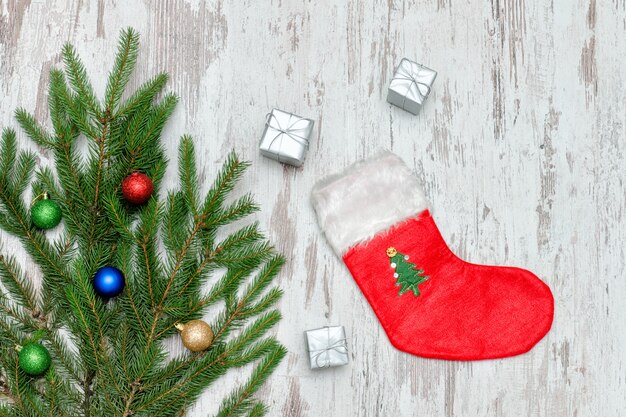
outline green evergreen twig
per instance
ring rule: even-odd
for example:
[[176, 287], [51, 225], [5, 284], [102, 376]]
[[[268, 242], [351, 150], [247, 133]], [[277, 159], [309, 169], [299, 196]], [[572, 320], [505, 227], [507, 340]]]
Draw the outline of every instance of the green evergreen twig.
[[[50, 74], [49, 102], [51, 131], [23, 109], [16, 110], [16, 119], [29, 139], [52, 155], [51, 167], [37, 167], [35, 153], [19, 149], [15, 131], [5, 128], [0, 143], [0, 228], [18, 238], [42, 274], [42, 287], [36, 287], [13, 256], [0, 254], [0, 417], [61, 416], [180, 416], [204, 390], [232, 369], [254, 364], [250, 378], [223, 401], [217, 416], [262, 416], [267, 408], [252, 397], [285, 355], [285, 348], [267, 332], [280, 320], [280, 314], [274, 307], [283, 293], [271, 285], [284, 263], [254, 222], [218, 239], [220, 229], [259, 210], [249, 193], [227, 204], [227, 199], [248, 165], [231, 152], [207, 194], [201, 196], [193, 140], [184, 135], [179, 144], [178, 171], [181, 186], [159, 199], [160, 184], [168, 164], [159, 137], [178, 100], [172, 93], [159, 96], [167, 80], [166, 73], [155, 76], [124, 100], [124, 93], [138, 58], [139, 36], [133, 29], [123, 30], [102, 102], [96, 96], [81, 61], [72, 45], [63, 48], [64, 71], [53, 69]], [[169, 357], [165, 340], [176, 336], [175, 323], [201, 318], [210, 305], [220, 310], [210, 322], [216, 339], [208, 351]], [[64, 227], [55, 241], [32, 225], [25, 193], [30, 185], [33, 198], [46, 191], [63, 209]], [[30, 341], [34, 334], [42, 334], [42, 342], [52, 354], [54, 364], [42, 378], [29, 377], [19, 369], [15, 346]], [[145, 206], [131, 207], [121, 198], [120, 183], [132, 171], [141, 171], [153, 179], [156, 194]], [[108, 302], [97, 296], [90, 283], [95, 271], [105, 265], [116, 265], [126, 277], [125, 293]], [[88, 141], [86, 153], [77, 144], [82, 137]], [[213, 277], [217, 270], [224, 271], [222, 277]]]

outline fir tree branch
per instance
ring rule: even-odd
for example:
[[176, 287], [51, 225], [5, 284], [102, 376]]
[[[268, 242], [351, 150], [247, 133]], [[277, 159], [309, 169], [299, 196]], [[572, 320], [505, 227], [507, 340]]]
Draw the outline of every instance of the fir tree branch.
[[139, 383], [136, 382], [131, 385], [132, 386], [131, 391], [126, 400], [125, 405], [124, 411], [122, 415], [122, 417], [129, 417], [133, 414], [131, 410], [131, 406], [135, 398], [136, 393], [139, 391], [139, 387], [140, 387]]
[[135, 66], [138, 52], [139, 42], [139, 35], [134, 29], [129, 28], [122, 31], [118, 46], [118, 52], [116, 56], [114, 67], [109, 76], [105, 96], [106, 109], [111, 112], [117, 107]]
[[98, 163], [97, 174], [95, 184], [95, 189], [93, 203], [93, 207], [97, 206], [98, 202], [99, 195], [102, 175], [102, 171], [105, 159], [105, 139], [107, 136], [110, 119], [109, 118], [110, 116], [108, 108], [105, 115], [101, 120], [102, 126], [102, 135], [95, 139], [98, 147]]
[[22, 399], [22, 394], [19, 385], [20, 376], [19, 367], [19, 363], [16, 356], [14, 363], [14, 374], [13, 374], [15, 386], [15, 394], [13, 397], [15, 407], [16, 405], [20, 409], [25, 416], [30, 416], [33, 410], [27, 409]]
[[89, 365], [91, 369], [96, 369], [100, 372], [100, 365], [98, 356], [98, 346], [92, 333], [89, 322], [84, 314], [79, 302], [78, 298], [70, 288], [66, 290], [68, 300], [73, 308], [74, 315], [82, 326], [91, 348], [91, 354], [85, 354], [84, 359]]
[[16, 160], [11, 181], [12, 185], [13, 193], [18, 196], [21, 196], [24, 192], [29, 183], [33, 173], [36, 162], [36, 157], [33, 152], [26, 151], [28, 152], [20, 152]]
[[[253, 223], [217, 241], [218, 230], [258, 210], [249, 193], [227, 205], [225, 201], [248, 165], [231, 152], [207, 195], [199, 195], [195, 152], [191, 138], [184, 135], [179, 146], [179, 189], [172, 191], [163, 204], [157, 198], [167, 162], [159, 137], [178, 100], [172, 93], [155, 102], [168, 77], [162, 73], [145, 83], [125, 101], [121, 100], [137, 59], [138, 35], [130, 28], [122, 33], [102, 104], [97, 100], [83, 65], [72, 46], [66, 45], [63, 51], [65, 74], [51, 70], [49, 102], [53, 133], [49, 132], [22, 108], [15, 113], [19, 124], [37, 145], [53, 150], [54, 169], [40, 168], [31, 184], [36, 159], [33, 153], [18, 150], [15, 132], [6, 130], [0, 143], [0, 227], [20, 240], [43, 274], [42, 293], [34, 289], [11, 257], [0, 258], [0, 278], [10, 299], [0, 293], [0, 348], [23, 343], [32, 333], [41, 333], [54, 361], [45, 378], [35, 383], [20, 372], [15, 351], [0, 356], [0, 371], [9, 369], [6, 386], [13, 405], [0, 408], [0, 414], [28, 417], [46, 415], [91, 417], [145, 415], [179, 416], [201, 392], [229, 369], [258, 361], [249, 381], [222, 406], [221, 415], [245, 414], [255, 417], [264, 413], [264, 405], [250, 398], [283, 357], [285, 349], [266, 333], [281, 317], [272, 307], [282, 294], [277, 288], [267, 289], [283, 263]], [[216, 341], [207, 351], [169, 359], [161, 341], [173, 333], [174, 323], [200, 317], [205, 307], [224, 299], [226, 309], [215, 319]], [[33, 228], [22, 194], [31, 185], [34, 195], [47, 191], [63, 210], [65, 230], [53, 243], [44, 232]], [[156, 195], [143, 207], [125, 206], [120, 200], [120, 182], [131, 171], [142, 171], [153, 180]], [[97, 268], [109, 264], [119, 266], [126, 278], [126, 289], [114, 302], [106, 303], [93, 292], [91, 280]], [[227, 271], [205, 295], [202, 290], [212, 271], [224, 266]], [[75, 143], [82, 133], [90, 140], [87, 155]], [[65, 344], [64, 333], [69, 333], [71, 343]], [[233, 337], [228, 337], [238, 328], [244, 329]]]
[[224, 401], [216, 417], [228, 417], [239, 416], [247, 412], [251, 413], [253, 412], [257, 415], [261, 415], [266, 410], [258, 403], [250, 401], [250, 397], [254, 394], [267, 379], [286, 354], [286, 350], [276, 342], [264, 355], [264, 359], [261, 362], [254, 370], [252, 375], [247, 383], [242, 387], [237, 390], [228, 398]]
[[192, 244], [197, 234], [203, 225], [202, 221], [196, 221], [191, 232], [179, 254], [177, 254], [176, 258], [176, 262], [170, 274], [164, 291], [158, 306], [162, 306], [168, 294], [174, 280], [177, 274], [180, 269], [184, 259]]
[[20, 344], [21, 340], [26, 336], [22, 330], [9, 321], [5, 316], [0, 319], [0, 341], [1, 339], [4, 345], [5, 343], [9, 346], [13, 347]]
[[252, 408], [246, 416], [247, 417], [261, 417], [266, 415], [267, 411], [267, 407], [265, 406], [261, 403], [257, 402]]
[[[9, 400], [8, 402], [14, 405], [17, 401], [16, 397], [12, 393], [12, 392], [5, 382], [6, 378], [1, 372], [0, 375], [0, 397], [4, 397]], [[15, 408], [7, 409], [8, 404], [4, 404], [0, 403], [0, 416], [16, 416], [10, 412], [15, 413]]]
[[81, 376], [74, 362], [73, 363], [74, 356], [65, 344], [65, 341], [59, 333], [57, 329], [52, 326], [52, 328], [47, 328], [47, 340], [52, 351], [54, 360], [60, 363], [67, 373], [67, 376], [70, 382], [80, 382]]
[[[85, 108], [85, 104], [81, 100], [81, 94], [76, 95], [69, 90], [64, 76], [62, 72], [57, 70], [52, 70], [50, 74], [50, 96], [59, 101], [60, 107], [64, 108], [64, 113], [73, 124], [73, 127], [80, 131], [90, 138], [96, 138], [98, 134], [97, 130], [92, 124]], [[96, 120], [101, 120], [98, 115]], [[99, 116], [100, 111], [96, 112]], [[62, 138], [66, 140], [70, 138]], [[71, 127], [66, 125], [66, 128]]]
[[[242, 302], [238, 304], [237, 308], [231, 312], [229, 317], [225, 319], [220, 331], [216, 334], [215, 339], [221, 338], [223, 334], [230, 324], [237, 321], [239, 315], [245, 308], [245, 303], [255, 299], [255, 297], [277, 273], [284, 263], [284, 259], [279, 256], [275, 256], [257, 276], [252, 285], [247, 291], [248, 295]], [[229, 287], [236, 288], [234, 284], [247, 276], [249, 272], [242, 271], [237, 273], [227, 274], [223, 281], [226, 281], [219, 286], [220, 290], [212, 292], [214, 298], [218, 297], [224, 289]], [[157, 385], [165, 379], [169, 378], [188, 366], [193, 362], [194, 357], [189, 357], [188, 359], [179, 363], [170, 369], [158, 379], [154, 381], [154, 385]], [[223, 353], [226, 357], [231, 354], [233, 354], [246, 343], [252, 341], [254, 335], [248, 333], [236, 343], [231, 344], [231, 348]], [[211, 304], [212, 299], [208, 298], [190, 309], [190, 311], [199, 311], [205, 306]], [[268, 320], [278, 320], [275, 312]], [[149, 388], [153, 385], [149, 385], [145, 388]]]
[[[72, 150], [73, 133], [71, 128], [67, 126], [63, 116], [62, 103], [57, 103], [53, 108], [51, 105], [51, 115], [56, 122], [55, 130], [58, 136], [58, 140], [54, 149], [56, 166], [58, 175], [64, 190], [68, 193], [72, 200], [77, 200], [83, 207], [88, 207], [90, 203], [83, 188], [83, 182], [79, 159]], [[50, 102], [61, 101], [56, 99], [57, 95], [54, 87], [56, 83], [62, 83], [63, 74], [56, 70], [51, 70]]]
[[117, 195], [110, 193], [105, 199], [104, 206], [108, 213], [110, 219], [112, 219], [112, 224], [120, 235], [125, 239], [136, 243], [137, 241], [131, 228], [131, 220], [122, 206]]
[[32, 115], [22, 108], [16, 109], [15, 115], [16, 119], [21, 127], [34, 142], [40, 146], [48, 149], [52, 149], [54, 145], [54, 139], [36, 120]]
[[[108, 355], [101, 353], [103, 343], [106, 343], [106, 321], [102, 313], [102, 301], [96, 298], [94, 291], [89, 281], [93, 274], [87, 273], [88, 268], [79, 264], [75, 269], [75, 274], [77, 278], [74, 283], [74, 287], [66, 292], [74, 307], [74, 312], [79, 314], [83, 325], [83, 329], [87, 334], [92, 352], [95, 365], [96, 372], [102, 382], [103, 373], [102, 368], [103, 366], [108, 374], [108, 381], [119, 394], [122, 390], [117, 383]], [[101, 251], [96, 251], [95, 257], [92, 261], [94, 265], [101, 265], [100, 259], [104, 258], [104, 253]], [[81, 307], [85, 303], [90, 316], [85, 315], [85, 310]], [[92, 333], [91, 325], [93, 319], [95, 322], [95, 331]]]
[[42, 390], [41, 395], [45, 401], [47, 409], [46, 415], [50, 417], [55, 417], [59, 416], [64, 417], [75, 417], [78, 409], [75, 396], [73, 394], [69, 385], [60, 380], [59, 376], [56, 373], [53, 367], [47, 373], [45, 378], [49, 388]]
[[151, 200], [148, 204], [142, 211], [141, 221], [139, 226], [139, 230], [135, 238], [139, 245], [142, 253], [143, 259], [142, 267], [145, 268], [145, 272], [151, 305], [154, 312], [158, 310], [156, 302], [157, 295], [156, 294], [155, 279], [154, 275], [156, 271], [154, 265], [156, 262], [154, 250], [154, 242], [156, 230], [155, 225], [158, 220], [160, 208], [159, 204]]
[[14, 300], [19, 302], [32, 312], [38, 309], [38, 302], [32, 282], [26, 280], [21, 269], [13, 257], [7, 257], [3, 255], [0, 255], [0, 279], [5, 288], [10, 292]]
[[[5, 294], [0, 293], [0, 308], [5, 314], [4, 320], [9, 320], [13, 323], [17, 323], [25, 330], [35, 329], [37, 327], [32, 319], [28, 314], [24, 312], [24, 309], [19, 306], [17, 306], [7, 298]], [[19, 338], [14, 339], [17, 341]]]
[[186, 203], [194, 216], [198, 215], [198, 211], [197, 207], [198, 201], [197, 189], [198, 185], [198, 180], [196, 171], [195, 151], [192, 140], [189, 136], [182, 136], [179, 148], [179, 176], [183, 185], [184, 194]]
[[51, 387], [45, 392], [49, 407], [49, 417], [52, 417], [56, 415], [64, 415], [57, 409], [56, 398], [56, 384], [54, 380], [51, 380], [49, 386]]
[[93, 394], [92, 388], [92, 384], [95, 377], [95, 372], [88, 372], [84, 379], [82, 387], [84, 395], [84, 398], [82, 406], [83, 410], [83, 417], [91, 417], [91, 398]]
[[18, 228], [11, 224], [4, 223], [5, 229], [14, 230], [25, 245], [29, 253], [45, 272], [49, 272], [55, 276], [60, 278], [61, 286], [69, 282], [64, 269], [60, 264], [58, 258], [52, 254], [53, 252], [46, 240], [36, 233], [27, 221], [25, 211], [21, 203], [10, 194], [5, 186], [0, 186], [0, 201], [8, 210], [12, 218], [19, 226]]
[[145, 148], [151, 143], [154, 145], [155, 140], [163, 129], [165, 122], [171, 115], [177, 103], [177, 99], [175, 95], [171, 94], [167, 94], [157, 105], [147, 105], [141, 113], [136, 114], [134, 119], [125, 135], [125, 140], [130, 157], [129, 166], [134, 169], [138, 169], [149, 170], [154, 161], [151, 157], [150, 152], [145, 152]]
[[188, 214], [188, 207], [185, 202], [184, 197], [182, 192], [168, 193], [167, 201], [164, 213], [163, 232], [163, 242], [165, 247], [170, 253], [178, 253], [187, 237], [185, 232], [188, 228], [189, 219]]
[[231, 152], [228, 156], [222, 170], [218, 175], [212, 187], [207, 194], [203, 209], [204, 214], [209, 215], [217, 210], [223, 203], [226, 197], [233, 189], [235, 185], [246, 169], [250, 165], [247, 163], [239, 161], [235, 153]]
[[16, 403], [23, 412], [28, 416], [46, 416], [46, 406], [43, 402], [41, 396], [32, 385], [28, 384], [28, 379], [19, 367], [18, 355], [12, 353], [13, 365], [13, 380]]
[[4, 185], [8, 184], [13, 170], [13, 164], [17, 156], [17, 143], [15, 131], [11, 129], [4, 129], [2, 133], [2, 141], [0, 146], [2, 150], [0, 157], [0, 176]]
[[116, 114], [116, 117], [121, 116], [128, 116], [132, 115], [140, 109], [147, 106], [154, 100], [156, 96], [163, 88], [167, 82], [168, 78], [168, 75], [164, 73], [160, 73], [155, 77], [144, 84], [122, 105]]
[[137, 305], [137, 303], [133, 294], [129, 288], [127, 286], [126, 290], [125, 290], [128, 296], [131, 306], [133, 312], [138, 322], [145, 337], [148, 337], [149, 335], [148, 331], [145, 326], [143, 322], [143, 320], [139, 312]]
[[66, 44], [63, 49], [62, 53], [67, 75], [73, 88], [78, 95], [78, 99], [88, 110], [93, 116], [99, 119], [101, 116], [101, 110], [90, 83], [87, 76], [85, 69], [73, 46], [70, 44]]

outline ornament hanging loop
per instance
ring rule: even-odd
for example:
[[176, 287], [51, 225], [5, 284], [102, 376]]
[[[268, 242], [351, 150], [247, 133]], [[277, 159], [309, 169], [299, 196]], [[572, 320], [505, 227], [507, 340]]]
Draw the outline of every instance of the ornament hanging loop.
[[41, 193], [34, 198], [31, 202], [31, 208], [37, 201], [42, 200], [46, 200], [50, 199], [50, 195], [48, 191], [43, 191], [45, 192]]

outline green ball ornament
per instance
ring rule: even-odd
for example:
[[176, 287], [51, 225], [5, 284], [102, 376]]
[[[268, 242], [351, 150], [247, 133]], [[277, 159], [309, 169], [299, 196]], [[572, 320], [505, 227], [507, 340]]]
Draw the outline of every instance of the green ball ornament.
[[55, 227], [60, 223], [62, 216], [62, 212], [60, 206], [54, 201], [50, 199], [45, 193], [43, 199], [36, 202], [31, 208], [31, 220], [36, 227], [40, 229], [51, 229]]
[[51, 363], [51, 357], [47, 349], [42, 345], [38, 343], [27, 343], [19, 349], [19, 354], [18, 356], [20, 368], [27, 374], [33, 376], [39, 376], [46, 372]]

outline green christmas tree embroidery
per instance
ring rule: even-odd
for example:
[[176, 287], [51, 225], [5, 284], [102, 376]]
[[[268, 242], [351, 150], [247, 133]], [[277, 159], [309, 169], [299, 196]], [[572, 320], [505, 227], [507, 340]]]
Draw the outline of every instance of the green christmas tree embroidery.
[[415, 264], [408, 262], [409, 256], [399, 253], [395, 248], [391, 247], [386, 250], [386, 252], [390, 259], [391, 267], [395, 269], [394, 277], [397, 279], [396, 285], [401, 287], [398, 295], [402, 295], [409, 290], [413, 291], [415, 296], [419, 296], [420, 292], [418, 285], [426, 281], [430, 277], [422, 275], [424, 271], [416, 268]]

